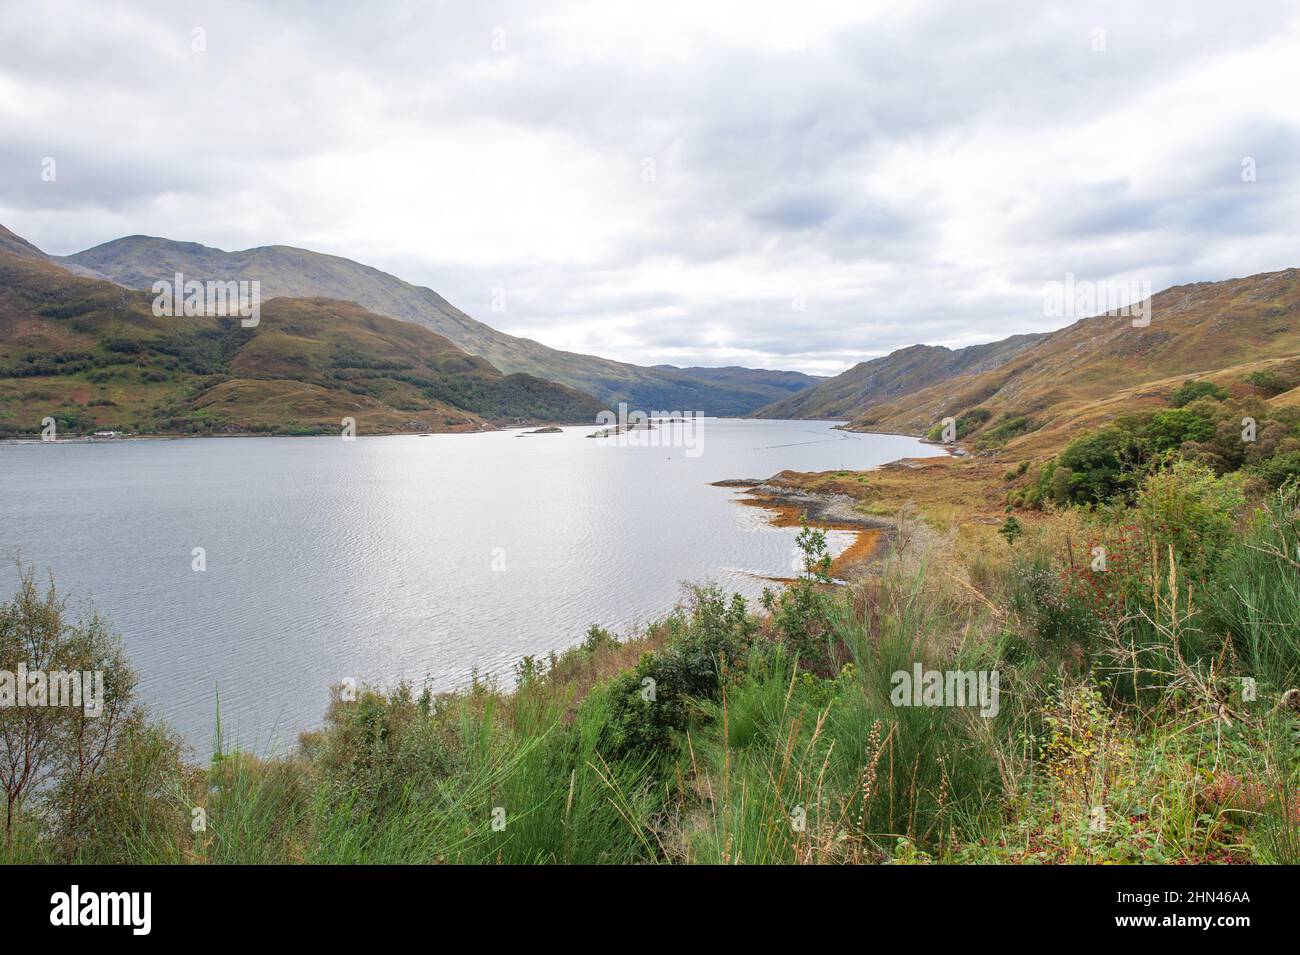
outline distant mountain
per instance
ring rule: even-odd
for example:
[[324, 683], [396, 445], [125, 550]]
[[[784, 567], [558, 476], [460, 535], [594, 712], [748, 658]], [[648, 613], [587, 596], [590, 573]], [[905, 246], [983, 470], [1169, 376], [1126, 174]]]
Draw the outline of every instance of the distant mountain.
[[[955, 417], [967, 439], [986, 446], [1002, 446], [1028, 453], [1057, 448], [1082, 428], [1094, 427], [1143, 407], [1167, 407], [1169, 396], [1186, 378], [1206, 378], [1234, 393], [1248, 393], [1252, 387], [1246, 379], [1254, 371], [1283, 369], [1288, 380], [1300, 354], [1300, 270], [1292, 269], [1243, 278], [1173, 287], [1152, 296], [1149, 323], [1136, 328], [1131, 317], [1113, 314], [1083, 319], [1039, 339], [993, 369], [946, 379], [897, 399], [871, 405], [853, 418], [852, 429], [925, 433], [944, 417]], [[1294, 392], [1287, 392], [1270, 400], [1279, 405], [1298, 403]]]
[[1025, 333], [999, 341], [953, 350], [942, 346], [916, 345], [897, 350], [886, 356], [857, 364], [852, 368], [811, 388], [757, 410], [752, 416], [768, 418], [852, 418], [881, 403], [895, 400], [934, 384], [963, 375], [981, 372], [999, 367], [1045, 336]]
[[623, 400], [636, 410], [694, 410], [717, 415], [742, 415], [802, 388], [816, 384], [818, 379], [798, 373], [743, 369], [683, 369], [667, 366], [649, 368], [550, 348], [532, 340], [508, 335], [470, 317], [429, 288], [414, 285], [378, 270], [344, 258], [286, 246], [268, 246], [231, 253], [197, 244], [143, 236], [130, 236], [100, 245], [60, 260], [70, 265], [91, 269], [131, 288], [147, 288], [179, 271], [194, 279], [260, 280], [263, 296], [324, 297], [353, 301], [374, 312], [425, 326], [471, 354], [480, 356], [506, 373], [527, 373], [584, 391], [611, 408]]
[[64, 434], [107, 428], [148, 433], [339, 432], [343, 417], [354, 417], [359, 432], [477, 430], [493, 424], [547, 421], [594, 421], [601, 405], [587, 394], [525, 374], [505, 374], [424, 327], [371, 313], [351, 302], [319, 298], [279, 298], [262, 303], [259, 326], [245, 329], [237, 318], [153, 316], [151, 294], [72, 274], [5, 229], [0, 232], [0, 434], [34, 434], [50, 416]]
[[732, 405], [737, 415], [746, 414], [768, 402], [802, 393], [828, 379], [822, 376], [810, 376], [800, 372], [758, 369], [735, 366], [719, 367], [680, 367], [668, 365], [650, 366], [652, 370], [686, 378], [704, 384], [710, 384], [730, 391], [735, 397]]

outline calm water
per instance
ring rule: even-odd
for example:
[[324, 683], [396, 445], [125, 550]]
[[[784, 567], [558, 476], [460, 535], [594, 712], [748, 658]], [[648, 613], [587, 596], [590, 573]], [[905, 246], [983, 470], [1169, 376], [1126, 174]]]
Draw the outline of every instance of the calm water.
[[[762, 577], [788, 575], [796, 530], [771, 527], [760, 510], [735, 504], [736, 491], [708, 486], [717, 479], [768, 476], [780, 470], [860, 469], [935, 451], [910, 438], [835, 432], [829, 423], [705, 419], [696, 457], [680, 447], [607, 446], [589, 438], [591, 426], [523, 438], [512, 432], [424, 437], [207, 439], [0, 446], [0, 598], [13, 594], [16, 555], [49, 571], [74, 604], [90, 599], [121, 634], [141, 678], [140, 694], [203, 754], [210, 750], [218, 690], [226, 732], [260, 749], [284, 745], [321, 720], [331, 685], [346, 677], [387, 686], [404, 677], [442, 690], [467, 684], [473, 668], [506, 679], [520, 657], [571, 647], [593, 622], [623, 633], [673, 607], [684, 581], [713, 582], [752, 596], [762, 591]], [[206, 571], [191, 570], [196, 546], [206, 551]], [[848, 535], [833, 534], [838, 549]]]

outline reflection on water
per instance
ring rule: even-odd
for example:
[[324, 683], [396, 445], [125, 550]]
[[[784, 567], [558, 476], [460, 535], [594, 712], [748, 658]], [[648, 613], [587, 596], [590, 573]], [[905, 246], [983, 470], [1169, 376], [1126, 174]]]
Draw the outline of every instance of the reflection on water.
[[[592, 426], [522, 437], [515, 433], [359, 438], [246, 438], [0, 446], [0, 595], [9, 596], [16, 579], [13, 554], [52, 572], [61, 592], [93, 602], [121, 634], [141, 678], [140, 694], [204, 753], [211, 743], [218, 690], [225, 729], [246, 744], [290, 743], [323, 715], [330, 685], [346, 677], [387, 685], [403, 677], [444, 689], [465, 684], [473, 671], [507, 677], [518, 658], [573, 646], [592, 622], [623, 632], [672, 608], [685, 581], [713, 582], [755, 597], [767, 576], [788, 575], [796, 530], [767, 525], [760, 511], [730, 503], [735, 491], [709, 486], [716, 479], [768, 476], [782, 470], [860, 469], [934, 451], [910, 438], [835, 432], [829, 423], [705, 419], [696, 455], [681, 447], [614, 444], [591, 439]], [[206, 571], [191, 570], [195, 547], [204, 548]], [[840, 548], [848, 535], [831, 533]]]

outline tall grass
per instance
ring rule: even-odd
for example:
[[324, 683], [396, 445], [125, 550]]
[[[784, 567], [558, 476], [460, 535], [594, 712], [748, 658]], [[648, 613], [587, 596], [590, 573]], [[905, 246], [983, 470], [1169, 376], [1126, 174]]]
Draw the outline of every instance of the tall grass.
[[893, 705], [894, 672], [912, 673], [914, 661], [928, 669], [973, 671], [998, 669], [1000, 644], [984, 640], [985, 627], [966, 628], [974, 637], [946, 646], [934, 636], [951, 634], [958, 607], [922, 566], [890, 566], [864, 614], [847, 599], [832, 604], [829, 632], [832, 644], [846, 649], [851, 661], [830, 679], [799, 672], [793, 659], [779, 649], [755, 648], [744, 681], [730, 687], [721, 701], [702, 707], [701, 732], [692, 736], [688, 768], [702, 783], [706, 821], [690, 848], [692, 861], [741, 863], [863, 861], [887, 858], [900, 841], [940, 848], [945, 840], [974, 839], [996, 828], [1006, 783], [999, 766], [1010, 765], [1002, 750], [1017, 747], [1018, 707], [1004, 695], [998, 716], [987, 719], [964, 707]]
[[1248, 674], [1280, 691], [1300, 685], [1300, 486], [1292, 484], [1270, 495], [1256, 514], [1245, 533], [1224, 556], [1212, 605], [1211, 620], [1229, 634]]
[[1258, 840], [1260, 861], [1271, 864], [1300, 865], [1300, 747], [1295, 728], [1295, 719], [1276, 713], [1269, 721], [1267, 732], [1265, 783], [1267, 787]]
[[[276, 759], [225, 751], [220, 740], [208, 767], [184, 765], [175, 735], [152, 723], [132, 724], [99, 777], [90, 822], [70, 826], [55, 799], [33, 799], [4, 836], [4, 861], [83, 862], [422, 864], [835, 863], [921, 861], [1300, 861], [1296, 696], [1284, 693], [1300, 679], [1299, 497], [1293, 488], [1271, 498], [1242, 535], [1219, 554], [1209, 583], [1183, 575], [1175, 547], [1150, 547], [1149, 562], [1097, 581], [1122, 599], [1090, 603], [1067, 586], [1092, 535], [1114, 529], [1076, 511], [1050, 516], [1013, 543], [989, 535], [962, 561], [939, 544], [897, 546], [874, 577], [836, 589], [814, 575], [798, 582], [761, 617], [716, 590], [697, 590], [678, 612], [631, 642], [594, 628], [584, 644], [544, 665], [530, 660], [511, 694], [477, 683], [465, 692], [435, 695], [405, 686], [332, 701], [323, 730], [303, 735], [296, 753]], [[899, 704], [894, 674], [927, 670], [999, 673], [997, 715], [969, 706]], [[1245, 675], [1261, 684], [1258, 707], [1235, 698]], [[1100, 806], [1114, 815], [1113, 828], [1091, 831], [1088, 814]]]

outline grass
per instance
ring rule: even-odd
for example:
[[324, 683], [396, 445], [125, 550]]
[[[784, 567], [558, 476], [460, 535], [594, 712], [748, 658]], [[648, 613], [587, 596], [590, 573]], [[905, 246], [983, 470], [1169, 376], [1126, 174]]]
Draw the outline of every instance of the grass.
[[1154, 407], [1188, 377], [1207, 377], [1240, 393], [1242, 378], [1295, 357], [1300, 348], [1295, 328], [1279, 318], [1293, 308], [1300, 285], [1300, 271], [1288, 270], [1245, 278], [1167, 289], [1152, 296], [1150, 326], [1134, 328], [1129, 317], [1113, 315], [1083, 319], [1060, 329], [991, 370], [947, 380], [871, 405], [852, 422], [855, 429], [924, 433], [944, 416], [958, 417], [979, 406], [991, 412], [993, 428], [1003, 415], [1030, 417], [1036, 429], [1007, 441], [1010, 456], [1051, 454], [1081, 429], [1095, 428], [1140, 406]]
[[985, 460], [948, 457], [942, 448], [935, 448], [936, 457], [912, 460], [905, 464], [895, 464], [865, 472], [837, 471], [807, 473], [783, 472], [766, 483], [787, 491], [843, 495], [854, 499], [856, 508], [861, 514], [892, 520], [903, 510], [914, 512], [936, 529], [944, 530], [974, 521], [991, 522], [1001, 515], [1004, 507], [998, 481], [1005, 468]]
[[[677, 612], [626, 641], [594, 626], [583, 644], [548, 660], [523, 660], [513, 692], [478, 683], [460, 693], [434, 694], [406, 685], [333, 699], [323, 730], [304, 735], [293, 755], [272, 760], [223, 750], [205, 768], [187, 764], [167, 728], [143, 721], [120, 741], [99, 782], [100, 801], [71, 844], [58, 801], [29, 796], [5, 840], [5, 861], [63, 861], [60, 846], [72, 844], [76, 862], [601, 864], [718, 863], [1295, 863], [1300, 847], [1296, 617], [1300, 580], [1293, 565], [1295, 490], [1259, 502], [1199, 581], [1144, 538], [1132, 550], [1143, 558], [1099, 578], [1077, 560], [1092, 539], [1141, 523], [1136, 515], [1167, 500], [1188, 501], [1157, 482], [1128, 514], [1053, 511], [1028, 521], [1024, 536], [1010, 544], [994, 533], [898, 534], [879, 574], [833, 589], [809, 575], [773, 597], [770, 614], [758, 614], [714, 590], [696, 590]], [[999, 673], [997, 714], [962, 705], [897, 705], [895, 676], [920, 664], [927, 670]], [[811, 568], [819, 557], [817, 535], [806, 535]]]
[[1271, 494], [1230, 556], [1231, 565], [1225, 569], [1214, 606], [1214, 622], [1232, 634], [1233, 644], [1248, 671], [1272, 687], [1283, 689], [1300, 685], [1300, 589], [1294, 584], [1300, 569], [1300, 502], [1292, 489]]

